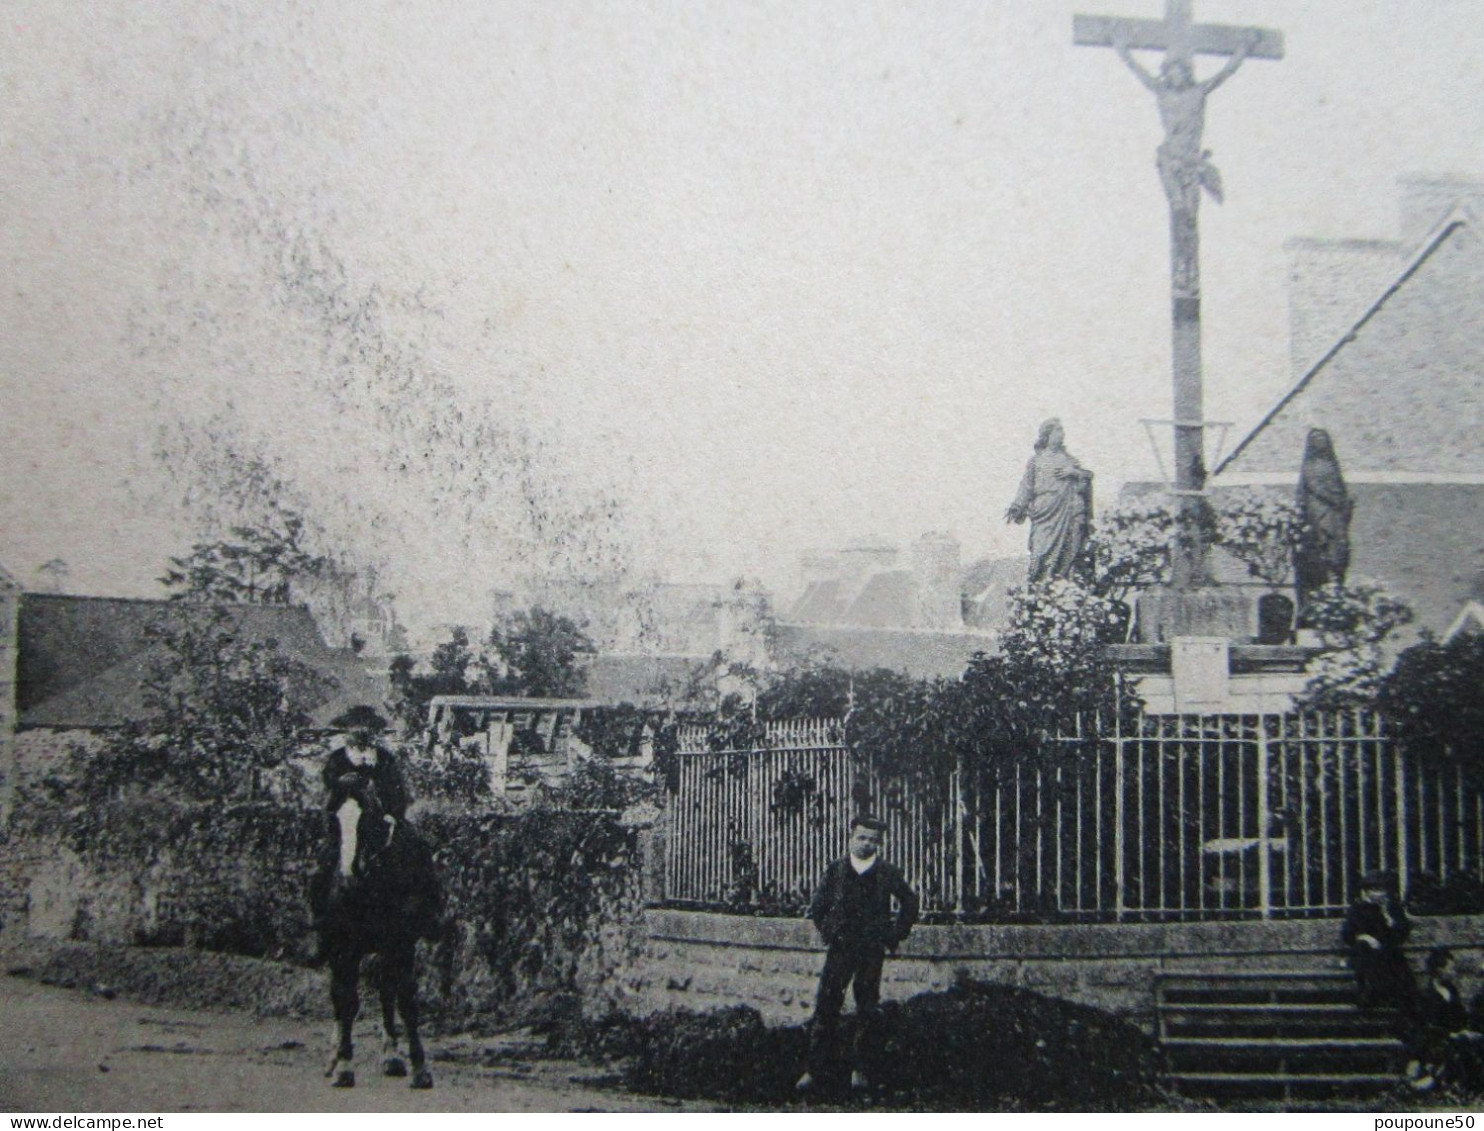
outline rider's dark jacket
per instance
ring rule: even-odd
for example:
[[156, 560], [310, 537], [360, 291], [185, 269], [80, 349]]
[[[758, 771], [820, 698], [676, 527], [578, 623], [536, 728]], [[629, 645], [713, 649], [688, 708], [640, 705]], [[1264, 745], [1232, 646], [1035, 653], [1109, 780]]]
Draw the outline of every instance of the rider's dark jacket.
[[349, 793], [349, 784], [343, 780], [346, 776], [361, 773], [369, 774], [383, 812], [393, 817], [400, 823], [404, 820], [409, 801], [408, 793], [396, 756], [382, 746], [373, 746], [374, 762], [368, 767], [355, 766], [344, 747], [335, 749], [328, 757], [322, 771], [322, 779], [327, 791], [326, 811], [330, 813], [337, 811]]

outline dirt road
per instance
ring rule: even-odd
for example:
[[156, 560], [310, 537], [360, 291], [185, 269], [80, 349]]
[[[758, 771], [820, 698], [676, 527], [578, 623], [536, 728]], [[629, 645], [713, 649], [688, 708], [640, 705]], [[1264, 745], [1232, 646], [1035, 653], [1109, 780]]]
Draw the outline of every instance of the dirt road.
[[110, 1112], [142, 1114], [187, 1111], [449, 1111], [468, 1112], [669, 1111], [706, 1106], [629, 1096], [582, 1079], [595, 1077], [598, 1070], [568, 1062], [524, 1060], [510, 1038], [434, 1038], [428, 1042], [436, 1081], [433, 1091], [413, 1092], [405, 1080], [383, 1078], [376, 1069], [381, 1038], [376, 1025], [363, 1021], [357, 1032], [357, 1088], [333, 1090], [323, 1076], [332, 1046], [327, 1025], [283, 1019], [260, 1020], [237, 1014], [163, 1009], [40, 984], [24, 978], [0, 977], [0, 1111], [51, 1114]]

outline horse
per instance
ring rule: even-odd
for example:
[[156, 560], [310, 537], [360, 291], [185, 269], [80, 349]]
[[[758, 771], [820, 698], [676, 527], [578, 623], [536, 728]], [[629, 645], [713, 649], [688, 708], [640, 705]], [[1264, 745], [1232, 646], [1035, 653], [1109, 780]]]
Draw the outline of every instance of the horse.
[[320, 923], [321, 953], [329, 966], [332, 1002], [338, 1030], [338, 1045], [325, 1075], [336, 1088], [355, 1087], [352, 1029], [360, 1010], [359, 981], [363, 958], [373, 954], [379, 959], [376, 980], [381, 1003], [385, 1041], [382, 1068], [386, 1076], [406, 1077], [407, 1063], [400, 1052], [397, 1013], [405, 1023], [414, 1090], [432, 1088], [433, 1079], [419, 1035], [415, 961], [418, 938], [436, 938], [441, 915], [441, 897], [430, 851], [415, 829], [384, 814], [369, 775], [354, 772], [340, 779], [347, 795], [331, 816], [339, 832], [339, 853], [329, 880]]

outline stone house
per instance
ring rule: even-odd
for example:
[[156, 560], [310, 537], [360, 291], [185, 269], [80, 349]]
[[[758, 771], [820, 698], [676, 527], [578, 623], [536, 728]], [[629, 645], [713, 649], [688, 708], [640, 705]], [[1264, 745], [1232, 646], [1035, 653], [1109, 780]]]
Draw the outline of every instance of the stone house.
[[1484, 597], [1484, 248], [1478, 217], [1484, 214], [1484, 184], [1420, 178], [1403, 181], [1401, 240], [1291, 241], [1291, 332], [1295, 382], [1213, 471], [1211, 489], [1262, 484], [1290, 492], [1296, 484], [1308, 429], [1325, 428], [1332, 437], [1354, 504], [1350, 577], [1382, 581], [1417, 613], [1414, 628], [1445, 634], [1471, 602]]
[[315, 720], [324, 723], [354, 703], [383, 704], [390, 688], [370, 674], [352, 650], [327, 646], [309, 610], [301, 606], [239, 605], [214, 606], [159, 600], [114, 598], [26, 592], [7, 575], [0, 573], [0, 764], [0, 789], [7, 815], [17, 783], [55, 763], [76, 743], [94, 743], [102, 733], [147, 713], [145, 681], [163, 646], [147, 631], [167, 617], [204, 617], [222, 608], [243, 640], [274, 642], [288, 656], [328, 678], [330, 688], [314, 709]]

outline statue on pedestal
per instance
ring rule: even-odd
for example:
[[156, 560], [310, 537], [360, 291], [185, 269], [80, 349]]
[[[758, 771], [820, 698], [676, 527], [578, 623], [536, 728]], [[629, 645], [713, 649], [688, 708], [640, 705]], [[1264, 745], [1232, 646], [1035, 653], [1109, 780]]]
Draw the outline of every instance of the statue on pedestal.
[[1030, 583], [1071, 576], [1076, 561], [1086, 544], [1091, 518], [1091, 472], [1085, 469], [1065, 449], [1064, 431], [1059, 419], [1053, 418], [1042, 425], [1017, 495], [1005, 514], [1006, 520], [1018, 524], [1030, 519], [1031, 528], [1029, 541], [1031, 556], [1028, 578]]

